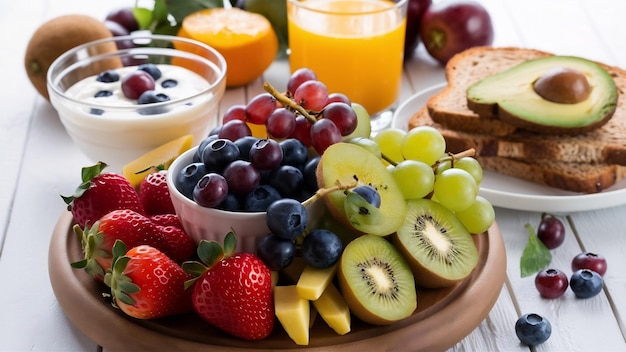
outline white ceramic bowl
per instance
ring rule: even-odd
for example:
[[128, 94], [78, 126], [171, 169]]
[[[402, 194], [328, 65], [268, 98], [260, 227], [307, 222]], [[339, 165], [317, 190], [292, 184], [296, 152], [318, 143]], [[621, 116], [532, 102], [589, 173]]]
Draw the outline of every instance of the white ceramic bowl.
[[[174, 182], [175, 178], [187, 165], [191, 163], [198, 147], [194, 147], [175, 159], [168, 169], [167, 184], [175, 210], [186, 232], [198, 243], [203, 239], [216, 241], [222, 245], [224, 237], [232, 228], [236, 232], [238, 243], [237, 250], [255, 253], [258, 241], [270, 232], [266, 224], [266, 212], [236, 212], [204, 207], [199, 205], [182, 194], [176, 187]], [[322, 216], [325, 208], [321, 199], [307, 206], [307, 216], [309, 225], [315, 224]]]
[[[50, 99], [69, 135], [83, 152], [94, 161], [103, 161], [109, 164], [112, 171], [121, 171], [122, 166], [150, 150], [164, 143], [187, 134], [193, 135], [195, 143], [201, 141], [218, 123], [217, 108], [225, 90], [226, 62], [216, 50], [200, 42], [178, 37], [146, 34], [141, 34], [94, 41], [71, 49], [55, 60], [49, 69], [47, 80]], [[119, 69], [123, 66], [134, 66], [142, 63], [164, 64], [169, 69], [176, 69], [183, 66], [201, 77], [200, 81], [205, 86], [165, 102], [142, 105], [131, 102], [102, 103], [102, 98], [94, 98], [91, 92], [86, 98], [66, 95], [71, 86], [87, 77], [96, 75], [108, 69]], [[188, 88], [182, 78], [176, 89], [181, 87]], [[148, 107], [154, 111], [142, 114]]]

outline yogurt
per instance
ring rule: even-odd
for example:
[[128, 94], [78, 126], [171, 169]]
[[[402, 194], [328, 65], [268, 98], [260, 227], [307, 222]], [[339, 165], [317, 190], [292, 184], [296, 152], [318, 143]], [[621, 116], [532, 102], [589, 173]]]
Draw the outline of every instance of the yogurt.
[[[124, 165], [152, 149], [172, 140], [187, 134], [193, 135], [194, 141], [201, 141], [217, 123], [217, 104], [223, 93], [223, 89], [212, 89], [208, 80], [188, 69], [180, 66], [160, 64], [161, 77], [155, 81], [155, 92], [167, 95], [169, 101], [145, 104], [138, 104], [136, 100], [127, 98], [122, 91], [122, 81], [124, 76], [138, 69], [138, 66], [130, 66], [114, 69], [119, 75], [119, 80], [108, 83], [98, 81], [96, 75], [79, 80], [65, 91], [63, 98], [53, 97], [52, 101], [66, 129], [74, 141], [88, 157], [94, 161], [103, 161], [110, 165], [115, 171], [119, 171]], [[176, 81], [174, 86], [163, 83]]]

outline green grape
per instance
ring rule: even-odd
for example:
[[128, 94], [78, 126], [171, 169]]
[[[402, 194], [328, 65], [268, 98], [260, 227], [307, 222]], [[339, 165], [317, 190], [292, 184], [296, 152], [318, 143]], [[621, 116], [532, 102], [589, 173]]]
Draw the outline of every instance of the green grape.
[[351, 105], [357, 116], [357, 127], [353, 132], [348, 135], [343, 137], [342, 140], [346, 141], [353, 138], [361, 137], [365, 138], [369, 138], [371, 134], [371, 129], [370, 116], [365, 107], [358, 103], [352, 102]]
[[[473, 176], [475, 180], [478, 185], [482, 182], [483, 174], [483, 170], [480, 164], [475, 158], [471, 157], [463, 157], [454, 161], [454, 167], [465, 170]], [[438, 165], [436, 174], [439, 174], [443, 171], [450, 168], [452, 164], [451, 160], [446, 160]]]
[[475, 234], [479, 234], [488, 230], [495, 220], [495, 212], [493, 206], [488, 200], [481, 196], [477, 196], [473, 204], [464, 210], [456, 212], [457, 217], [470, 233]]
[[483, 175], [483, 171], [482, 167], [479, 162], [475, 158], [471, 157], [463, 157], [460, 159], [455, 161], [454, 166], [455, 168], [459, 168], [464, 170], [471, 174], [479, 186], [482, 181]]
[[396, 165], [391, 171], [392, 176], [400, 188], [406, 200], [411, 199], [422, 198], [429, 194], [433, 189], [435, 177], [432, 167], [420, 161], [414, 160], [404, 160]]
[[478, 194], [478, 186], [472, 176], [467, 171], [457, 168], [452, 168], [443, 171], [436, 176], [433, 190], [438, 202], [453, 211], [461, 211], [469, 207], [475, 200]]
[[402, 154], [406, 160], [408, 159], [421, 161], [429, 165], [433, 165], [445, 153], [446, 147], [446, 143], [444, 138], [438, 130], [429, 126], [419, 126], [413, 128], [406, 133], [401, 143]]
[[360, 146], [368, 151], [377, 157], [377, 158], [381, 159], [381, 151], [377, 143], [374, 141], [368, 138], [360, 137], [355, 137], [357, 138], [353, 138], [346, 140], [346, 142]]
[[377, 143], [382, 153], [388, 158], [397, 163], [401, 162], [404, 159], [401, 148], [401, 142], [406, 133], [405, 131], [397, 128], [390, 128], [388, 129], [384, 129], [377, 133], [373, 140]]

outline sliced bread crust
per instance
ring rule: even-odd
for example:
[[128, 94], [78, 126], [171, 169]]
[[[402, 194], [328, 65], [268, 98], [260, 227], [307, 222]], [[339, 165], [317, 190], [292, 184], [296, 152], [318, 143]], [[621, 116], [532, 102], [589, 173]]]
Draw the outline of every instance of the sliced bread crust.
[[[597, 193], [610, 187], [620, 180], [626, 178], [626, 166], [596, 161], [602, 159], [601, 151], [595, 151], [591, 148], [565, 148], [557, 142], [553, 140], [540, 139], [538, 144], [527, 144], [523, 141], [505, 141], [501, 138], [450, 130], [435, 122], [429, 116], [427, 108], [423, 107], [409, 120], [409, 128], [424, 125], [435, 127], [440, 131], [446, 140], [447, 150], [453, 153], [459, 153], [471, 148], [476, 149], [476, 158], [484, 169], [492, 171], [505, 175], [569, 191], [583, 193]], [[580, 161], [578, 157], [579, 152], [594, 160]]]

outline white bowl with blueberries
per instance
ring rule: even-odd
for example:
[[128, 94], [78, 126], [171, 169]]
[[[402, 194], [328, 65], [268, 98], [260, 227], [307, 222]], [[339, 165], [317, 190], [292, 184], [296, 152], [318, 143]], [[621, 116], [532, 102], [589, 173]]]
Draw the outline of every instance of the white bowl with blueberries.
[[[325, 207], [322, 200], [306, 202], [317, 190], [315, 172], [319, 158], [310, 157], [305, 146], [296, 139], [288, 139], [278, 142], [274, 140], [247, 136], [239, 138], [220, 138], [220, 134], [214, 133], [205, 138], [200, 144], [179, 156], [169, 167], [167, 181], [174, 207], [186, 231], [197, 243], [203, 240], [214, 240], [221, 243], [228, 232], [233, 230], [238, 237], [238, 251], [257, 252], [257, 245], [267, 234], [279, 232], [290, 242], [303, 232], [302, 224], [311, 227], [323, 215]], [[285, 213], [275, 216], [268, 216], [270, 203], [277, 210]], [[283, 209], [278, 209], [279, 200], [283, 200]]]
[[93, 161], [105, 161], [114, 171], [120, 171], [122, 166], [156, 147], [179, 137], [191, 134], [197, 142], [207, 136], [210, 130], [218, 125], [217, 108], [225, 90], [226, 63], [221, 54], [211, 47], [193, 40], [171, 36], [141, 34], [94, 41], [71, 49], [55, 60], [48, 71], [48, 89], [51, 101], [69, 135], [82, 151]]

